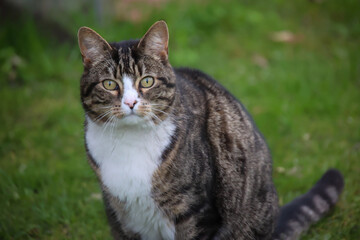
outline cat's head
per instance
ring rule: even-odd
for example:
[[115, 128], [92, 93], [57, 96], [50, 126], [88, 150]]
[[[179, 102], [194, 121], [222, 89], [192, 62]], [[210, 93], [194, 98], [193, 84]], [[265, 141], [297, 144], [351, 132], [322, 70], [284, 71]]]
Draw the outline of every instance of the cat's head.
[[78, 40], [84, 66], [84, 72], [81, 81], [81, 99], [87, 116], [93, 121], [99, 124], [103, 124], [109, 122], [121, 125], [139, 125], [151, 123], [157, 124], [167, 118], [171, 110], [175, 97], [175, 76], [172, 68], [168, 61], [168, 29], [165, 21], [159, 21], [152, 26], [141, 39], [110, 44], [92, 29], [85, 27], [80, 28], [78, 34]]

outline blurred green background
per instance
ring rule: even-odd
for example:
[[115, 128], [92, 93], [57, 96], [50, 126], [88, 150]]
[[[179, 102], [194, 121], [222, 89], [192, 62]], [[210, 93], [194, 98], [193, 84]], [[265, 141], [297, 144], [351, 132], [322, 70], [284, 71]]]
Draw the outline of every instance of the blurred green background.
[[85, 25], [94, 29], [110, 42], [141, 37], [155, 21], [162, 19], [167, 21], [170, 32], [169, 54], [172, 66], [187, 66], [200, 69], [216, 78], [244, 103], [267, 139], [273, 154], [274, 166], [274, 178], [282, 204], [305, 192], [329, 167], [339, 168], [345, 176], [346, 183], [345, 190], [337, 207], [323, 220], [308, 231], [302, 239], [360, 239], [360, 5], [358, 0], [310, 0], [217, 1], [183, 0], [179, 1], [157, 0], [32, 1], [18, 0], [0, 1], [0, 239], [110, 239], [97, 180], [87, 163], [84, 149], [83, 134], [84, 114], [81, 107], [79, 93], [79, 81], [82, 71], [82, 65], [76, 39], [77, 29]]

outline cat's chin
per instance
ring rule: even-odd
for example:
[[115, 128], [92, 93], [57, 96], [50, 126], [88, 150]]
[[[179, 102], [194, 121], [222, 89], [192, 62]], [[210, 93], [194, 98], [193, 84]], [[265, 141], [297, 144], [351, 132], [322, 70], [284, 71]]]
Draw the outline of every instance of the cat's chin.
[[130, 114], [132, 115], [128, 115], [116, 121], [118, 126], [140, 126], [149, 125], [149, 120], [147, 119], [134, 114]]

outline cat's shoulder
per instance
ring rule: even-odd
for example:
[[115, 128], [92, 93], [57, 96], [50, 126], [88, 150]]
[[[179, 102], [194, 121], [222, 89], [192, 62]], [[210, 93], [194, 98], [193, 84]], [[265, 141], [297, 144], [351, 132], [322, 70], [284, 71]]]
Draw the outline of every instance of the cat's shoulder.
[[228, 98], [236, 102], [238, 101], [229, 91], [214, 78], [200, 70], [192, 68], [185, 67], [181, 67], [179, 68], [175, 68], [174, 71], [177, 77], [177, 81], [180, 82], [187, 82], [184, 84], [190, 84], [191, 86], [196, 88], [203, 92], [205, 91], [207, 93], [213, 96], [220, 96]]

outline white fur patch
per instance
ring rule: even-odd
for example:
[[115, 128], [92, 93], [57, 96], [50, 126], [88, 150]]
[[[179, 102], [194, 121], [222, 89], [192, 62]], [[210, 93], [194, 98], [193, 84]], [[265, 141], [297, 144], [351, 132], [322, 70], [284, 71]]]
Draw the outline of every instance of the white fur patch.
[[126, 216], [118, 216], [124, 226], [133, 231], [140, 234], [142, 239], [156, 240], [159, 239], [175, 239], [175, 227], [157, 207], [151, 196], [151, 181], [153, 173], [159, 166], [162, 153], [169, 144], [170, 140], [175, 128], [174, 124], [168, 119], [158, 125], [151, 127], [128, 126], [120, 125], [116, 128], [106, 128], [93, 122], [87, 117], [88, 124], [86, 135], [86, 143], [91, 155], [100, 167], [101, 177], [102, 181], [112, 194], [125, 202], [125, 207], [127, 211]]
[[[138, 93], [137, 91], [134, 87], [133, 85], [133, 81], [129, 76], [125, 75], [124, 75], [122, 79], [123, 80], [124, 88], [124, 94], [122, 100], [122, 107], [125, 112], [129, 114], [131, 113], [131, 110], [129, 106], [124, 103], [126, 102], [132, 102], [136, 101], [139, 102], [142, 100], [138, 97]], [[136, 108], [136, 105], [135, 106]]]

